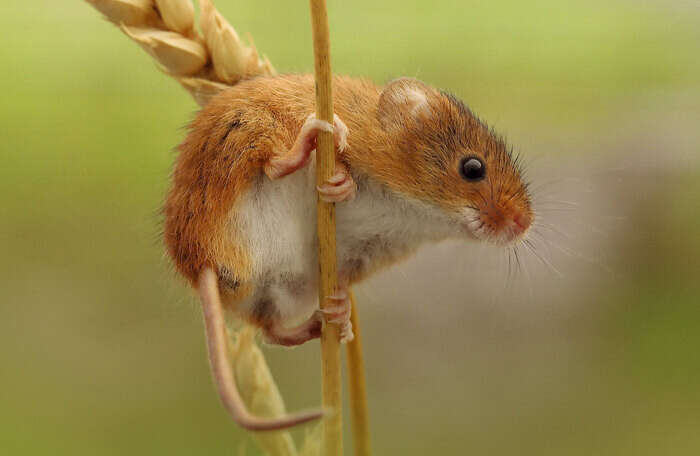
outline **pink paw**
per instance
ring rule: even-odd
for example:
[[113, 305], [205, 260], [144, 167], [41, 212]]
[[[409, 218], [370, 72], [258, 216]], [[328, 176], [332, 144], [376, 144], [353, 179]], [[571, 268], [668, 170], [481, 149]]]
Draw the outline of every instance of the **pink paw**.
[[264, 166], [265, 173], [272, 179], [278, 179], [294, 172], [306, 166], [310, 159], [311, 153], [316, 147], [316, 140], [319, 131], [334, 132], [334, 128], [330, 123], [315, 118], [315, 114], [311, 114], [306, 120], [299, 133], [291, 149], [284, 153], [276, 155], [270, 158]]

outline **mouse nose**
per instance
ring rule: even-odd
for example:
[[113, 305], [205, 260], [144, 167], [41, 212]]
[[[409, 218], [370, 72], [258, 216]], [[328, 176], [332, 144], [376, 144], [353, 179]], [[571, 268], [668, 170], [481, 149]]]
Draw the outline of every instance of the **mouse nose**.
[[512, 220], [513, 222], [512, 229], [515, 235], [517, 236], [521, 235], [528, 230], [532, 222], [532, 217], [529, 213], [518, 211], [513, 214]]

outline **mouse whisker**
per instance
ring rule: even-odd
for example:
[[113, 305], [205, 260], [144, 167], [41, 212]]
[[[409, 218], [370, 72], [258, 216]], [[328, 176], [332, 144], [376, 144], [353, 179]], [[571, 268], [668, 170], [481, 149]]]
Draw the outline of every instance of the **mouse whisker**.
[[[557, 228], [554, 224], [536, 220], [533, 224], [533, 228], [541, 227], [542, 228], [552, 232], [563, 237], [570, 240], [571, 236], [563, 231]], [[534, 234], [540, 234], [535, 231]]]
[[508, 266], [506, 282], [506, 290], [510, 289], [513, 281], [513, 263], [512, 250], [509, 246], [506, 250], [506, 254], [508, 259]]
[[543, 204], [558, 205], [566, 207], [580, 208], [580, 204], [576, 202], [561, 200], [557, 200], [549, 198], [550, 199], [540, 199], [536, 200], [536, 205], [539, 206]]
[[552, 272], [560, 278], [563, 278], [563, 274], [555, 267], [553, 266], [551, 262], [538, 252], [536, 248], [530, 239], [523, 239], [523, 243], [530, 252], [543, 264]]
[[[534, 298], [534, 294], [533, 281], [531, 276], [527, 267], [524, 267], [523, 270], [525, 276], [529, 294], [529, 296], [531, 300]], [[520, 242], [516, 245], [516, 249], [520, 249], [522, 246], [522, 242]]]
[[572, 258], [582, 260], [590, 264], [601, 267], [603, 269], [610, 274], [614, 273], [611, 267], [600, 259], [586, 255], [577, 250], [572, 249], [568, 247], [564, 246], [557, 242], [546, 238], [540, 235], [543, 242], [547, 243], [550, 246], [560, 252]]
[[517, 268], [518, 273], [521, 274], [523, 269], [518, 250], [519, 245], [517, 244], [512, 247], [512, 250], [515, 257]]
[[512, 274], [512, 260], [510, 250], [507, 246], [506, 248], [500, 250], [498, 255], [499, 259], [498, 268], [501, 272], [498, 273], [506, 276], [502, 282], [502, 287], [501, 292], [506, 293], [510, 289]]
[[509, 203], [515, 198], [522, 195], [521, 194], [524, 192], [524, 189], [519, 189], [518, 191], [511, 193], [509, 197], [503, 202], [503, 204], [507, 204]]

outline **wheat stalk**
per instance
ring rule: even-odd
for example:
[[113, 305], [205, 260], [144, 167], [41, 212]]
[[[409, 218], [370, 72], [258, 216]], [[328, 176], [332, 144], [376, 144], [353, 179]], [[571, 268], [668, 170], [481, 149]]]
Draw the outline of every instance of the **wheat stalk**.
[[[322, 399], [324, 409], [333, 411], [324, 418], [323, 427], [322, 452], [323, 456], [337, 456], [343, 454], [342, 427], [342, 393], [339, 326], [332, 324], [324, 324], [321, 336], [322, 380]], [[310, 0], [310, 6], [315, 65], [316, 117], [327, 122], [333, 122], [332, 78], [330, 60], [330, 41], [326, 0]], [[326, 202], [317, 198], [317, 229], [319, 245], [319, 301], [322, 310], [330, 305], [327, 297], [337, 292], [338, 282], [337, 277], [335, 204]], [[317, 140], [316, 157], [316, 185], [322, 185], [335, 174], [335, 148], [332, 132], [319, 132]]]
[[194, 7], [191, 0], [86, 0], [139, 45], [156, 60], [163, 71], [177, 80], [194, 98], [199, 105], [203, 106], [215, 95], [243, 78], [258, 75], [272, 75], [276, 72], [266, 56], [261, 57], [253, 44], [245, 45], [235, 30], [216, 9], [210, 0], [200, 0], [200, 12], [199, 25], [201, 32], [195, 27]]

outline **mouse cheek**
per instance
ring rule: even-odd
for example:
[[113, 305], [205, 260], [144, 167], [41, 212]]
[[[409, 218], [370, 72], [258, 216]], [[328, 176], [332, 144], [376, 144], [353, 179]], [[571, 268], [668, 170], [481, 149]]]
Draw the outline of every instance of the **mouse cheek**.
[[484, 240], [488, 238], [488, 228], [485, 223], [482, 216], [482, 211], [474, 206], [471, 206], [461, 209], [459, 216], [461, 228], [464, 234], [469, 238], [477, 240]]

